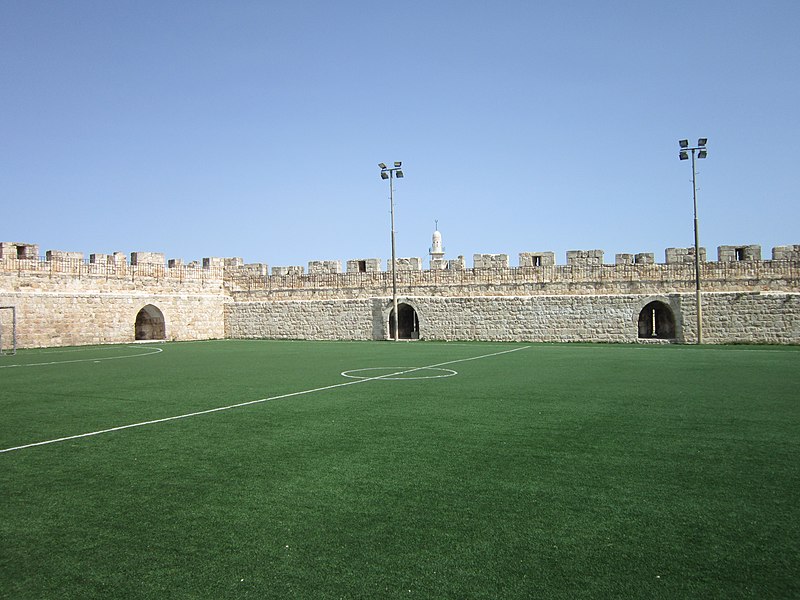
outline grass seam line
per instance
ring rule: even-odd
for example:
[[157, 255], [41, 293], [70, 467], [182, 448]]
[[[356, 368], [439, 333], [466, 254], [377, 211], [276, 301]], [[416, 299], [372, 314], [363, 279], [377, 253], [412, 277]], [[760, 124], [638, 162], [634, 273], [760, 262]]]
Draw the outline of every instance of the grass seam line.
[[518, 351], [529, 348], [531, 346], [523, 346], [499, 352], [449, 361], [421, 367], [417, 367], [373, 377], [348, 381], [312, 389], [299, 391], [261, 399], [248, 401], [222, 407], [218, 407], [195, 412], [109, 428], [101, 430], [32, 443], [4, 449], [0, 449], [0, 453], [5, 453], [40, 446], [52, 444], [104, 434], [139, 427], [172, 421], [239, 408], [251, 405], [338, 388], [401, 375], [429, 368], [451, 364], [482, 359]]

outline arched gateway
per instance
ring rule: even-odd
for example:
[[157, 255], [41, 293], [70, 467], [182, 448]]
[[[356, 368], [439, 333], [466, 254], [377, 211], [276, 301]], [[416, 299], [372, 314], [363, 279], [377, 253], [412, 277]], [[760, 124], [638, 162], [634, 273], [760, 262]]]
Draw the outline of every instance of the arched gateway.
[[[419, 322], [417, 314], [413, 307], [405, 303], [400, 303], [398, 306], [398, 321], [399, 339], [419, 339]], [[389, 324], [390, 338], [395, 339], [394, 310], [392, 309], [389, 315]]]
[[135, 327], [135, 340], [162, 340], [166, 339], [165, 326], [165, 322], [163, 314], [156, 306], [149, 304], [141, 309], [136, 316]]
[[638, 320], [638, 338], [643, 339], [674, 339], [676, 335], [675, 319], [672, 311], [670, 307], [664, 303], [659, 301], [652, 301], [645, 306], [640, 312]]

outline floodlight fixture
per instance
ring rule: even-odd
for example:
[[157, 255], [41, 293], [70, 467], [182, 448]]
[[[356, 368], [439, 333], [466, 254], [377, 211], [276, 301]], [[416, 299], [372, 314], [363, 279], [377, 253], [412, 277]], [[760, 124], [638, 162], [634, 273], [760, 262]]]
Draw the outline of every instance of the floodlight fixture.
[[397, 170], [396, 172], [396, 176], [399, 178], [403, 178], [404, 176], [403, 171], [401, 170]]
[[394, 163], [394, 167], [398, 168], [402, 166], [402, 162], [400, 161], [395, 161]]
[[382, 179], [384, 179], [384, 180], [389, 178], [389, 176], [386, 171], [382, 171], [381, 174], [380, 173]]
[[689, 144], [688, 142], [689, 141], [685, 139], [679, 141], [679, 144], [681, 148], [687, 148]]
[[706, 138], [699, 138], [698, 141], [698, 145], [699, 147], [703, 147], [706, 146], [708, 139]]
[[688, 153], [685, 151], [680, 151], [679, 154], [679, 159], [682, 160], [687, 160], [688, 158]]
[[707, 157], [707, 153], [708, 154], [706, 149], [700, 149], [698, 153], [698, 157], [699, 159], [703, 159]]
[[382, 169], [386, 169], [387, 167], [385, 163], [381, 162], [378, 166]]

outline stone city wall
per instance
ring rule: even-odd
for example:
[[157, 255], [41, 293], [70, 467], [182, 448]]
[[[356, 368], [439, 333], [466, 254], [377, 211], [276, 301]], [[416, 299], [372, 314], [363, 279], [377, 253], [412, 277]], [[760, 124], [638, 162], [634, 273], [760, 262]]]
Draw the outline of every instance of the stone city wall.
[[[344, 274], [339, 261], [313, 261], [305, 275], [302, 267], [281, 267], [270, 277], [266, 264], [245, 265], [240, 258], [207, 258], [187, 264], [175, 258], [166, 263], [162, 253], [132, 252], [130, 264], [123, 253], [92, 254], [86, 263], [80, 253], [48, 251], [46, 261], [33, 254], [38, 245], [5, 242], [0, 245], [0, 306], [16, 306], [19, 347], [133, 342], [137, 314], [149, 304], [163, 313], [166, 340], [192, 340], [217, 338], [387, 339], [393, 274], [380, 270], [380, 259], [349, 260]], [[507, 254], [475, 254], [475, 268], [466, 268], [462, 257], [448, 264], [457, 268], [421, 270], [417, 260], [407, 259], [397, 273], [398, 295], [416, 311], [421, 339], [632, 342], [638, 339], [644, 307], [655, 299], [674, 316], [675, 332], [670, 341], [689, 342], [695, 341], [695, 280], [693, 254], [686, 249], [667, 249], [667, 264], [655, 264], [650, 253], [617, 255], [615, 265], [602, 264], [602, 251], [572, 251], [565, 266], [555, 264], [553, 252], [520, 253], [520, 267], [509, 267]], [[719, 262], [700, 262], [704, 308], [704, 341], [710, 343], [743, 342], [800, 343], [800, 245], [773, 248], [773, 260], [759, 260], [759, 246], [722, 246], [718, 248]]]
[[[561, 342], [605, 342], [628, 343], [639, 341], [638, 321], [645, 306], [655, 300], [669, 306], [675, 316], [676, 334], [672, 341], [693, 343], [696, 339], [695, 298], [693, 293], [672, 294], [485, 297], [439, 297], [401, 296], [398, 303], [411, 306], [419, 319], [419, 339]], [[234, 302], [226, 305], [226, 338], [282, 338], [324, 340], [348, 339], [363, 340], [389, 339], [388, 325], [391, 308], [391, 297], [355, 300], [283, 301], [256, 301]], [[704, 343], [800, 343], [800, 293], [755, 292], [737, 293], [716, 292], [704, 295]]]
[[17, 343], [19, 348], [132, 342], [135, 338], [135, 324], [139, 310], [148, 305], [156, 306], [164, 317], [166, 340], [190, 340], [224, 338], [224, 304], [227, 300], [221, 272], [215, 274], [201, 269], [167, 269], [164, 265], [143, 263], [132, 265], [95, 255], [96, 262], [85, 263], [72, 258], [56, 259], [52, 253], [50, 261], [9, 259], [0, 259], [0, 306], [15, 306], [17, 315]]

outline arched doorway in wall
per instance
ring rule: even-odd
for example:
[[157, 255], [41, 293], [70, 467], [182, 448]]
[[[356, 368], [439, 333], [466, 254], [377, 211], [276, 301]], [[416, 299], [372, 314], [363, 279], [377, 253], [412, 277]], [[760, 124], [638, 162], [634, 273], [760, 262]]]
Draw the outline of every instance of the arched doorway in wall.
[[[419, 339], [419, 322], [417, 314], [413, 307], [405, 303], [398, 303], [398, 321], [399, 339]], [[389, 313], [389, 323], [390, 339], [395, 339], [394, 308]]]
[[674, 339], [676, 336], [676, 328], [674, 315], [671, 308], [665, 303], [658, 301], [652, 301], [645, 306], [640, 312], [638, 320], [638, 338], [643, 339]]
[[163, 314], [156, 306], [149, 304], [141, 309], [137, 314], [135, 324], [135, 340], [162, 340], [166, 339], [166, 333], [165, 322]]

